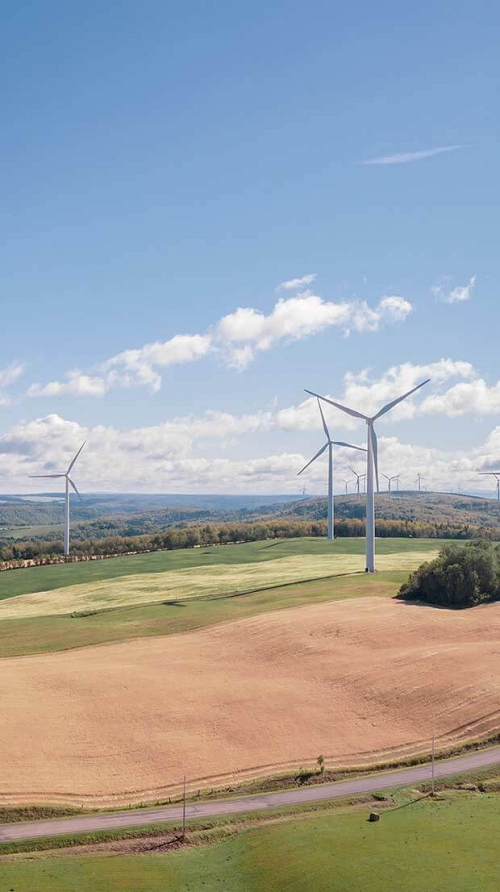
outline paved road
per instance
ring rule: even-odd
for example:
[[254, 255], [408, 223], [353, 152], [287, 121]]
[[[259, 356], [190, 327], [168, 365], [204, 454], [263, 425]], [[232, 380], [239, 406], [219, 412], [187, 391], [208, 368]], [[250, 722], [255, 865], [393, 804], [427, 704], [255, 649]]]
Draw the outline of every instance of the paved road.
[[[421, 782], [430, 779], [430, 763], [416, 767], [367, 776], [335, 783], [304, 787], [283, 792], [241, 797], [236, 799], [217, 800], [186, 806], [186, 818], [203, 818], [254, 811], [331, 799]], [[177, 805], [78, 817], [0, 825], [0, 841], [11, 841], [80, 833], [99, 830], [126, 828], [169, 821], [179, 822], [182, 817], [182, 808]], [[500, 764], [500, 746], [463, 756], [435, 763], [435, 776], [441, 777], [489, 766]]]

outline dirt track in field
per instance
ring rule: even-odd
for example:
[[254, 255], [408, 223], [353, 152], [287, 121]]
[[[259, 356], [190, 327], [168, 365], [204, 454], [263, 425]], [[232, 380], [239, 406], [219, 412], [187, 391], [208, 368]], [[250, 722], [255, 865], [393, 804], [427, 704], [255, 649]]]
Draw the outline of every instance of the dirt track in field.
[[497, 729], [500, 712], [500, 603], [457, 613], [374, 598], [294, 608], [166, 638], [149, 639], [62, 653], [1, 660], [0, 800], [13, 802], [62, 800], [104, 804], [156, 799], [177, 787], [185, 771], [194, 787], [311, 763], [321, 752], [329, 765], [369, 763], [394, 754], [427, 749], [434, 728], [440, 746]]

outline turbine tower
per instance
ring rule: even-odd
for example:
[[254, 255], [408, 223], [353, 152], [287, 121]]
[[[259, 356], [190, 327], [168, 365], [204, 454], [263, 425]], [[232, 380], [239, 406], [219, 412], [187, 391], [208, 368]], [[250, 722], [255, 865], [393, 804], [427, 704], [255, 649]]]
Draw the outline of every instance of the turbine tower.
[[431, 379], [426, 379], [411, 390], [382, 407], [375, 415], [371, 416], [366, 415], [306, 389], [306, 392], [330, 404], [352, 416], [364, 420], [367, 425], [367, 476], [366, 499], [366, 572], [375, 572], [375, 529], [374, 506], [374, 476], [376, 481], [377, 491], [379, 491], [378, 468], [378, 458], [377, 439], [374, 427], [374, 423], [382, 416], [426, 384]]
[[418, 482], [418, 491], [420, 492], [422, 488], [421, 485], [421, 481], [425, 479], [419, 472], [415, 481], [417, 484]]
[[496, 480], [496, 484], [497, 498], [499, 502], [500, 500], [500, 472], [480, 472], [481, 475], [490, 476], [494, 476]]
[[64, 524], [64, 556], [68, 558], [69, 554], [70, 518], [70, 492], [69, 487], [71, 486], [80, 499], [82, 498], [75, 484], [69, 475], [79, 456], [86, 442], [85, 440], [70, 463], [66, 472], [54, 474], [30, 475], [33, 478], [50, 478], [52, 479], [65, 478], [65, 501]]
[[318, 406], [321, 416], [323, 427], [326, 437], [326, 442], [323, 446], [313, 457], [298, 473], [298, 476], [328, 449], [328, 539], [334, 539], [334, 447], [335, 445], [354, 449], [365, 452], [365, 449], [342, 441], [333, 441], [330, 436], [319, 398], [318, 400]]
[[366, 474], [359, 474], [351, 467], [353, 466], [349, 466], [349, 468], [354, 475], [356, 479], [356, 484], [357, 494], [359, 497], [360, 493], [360, 483], [365, 477], [366, 479]]

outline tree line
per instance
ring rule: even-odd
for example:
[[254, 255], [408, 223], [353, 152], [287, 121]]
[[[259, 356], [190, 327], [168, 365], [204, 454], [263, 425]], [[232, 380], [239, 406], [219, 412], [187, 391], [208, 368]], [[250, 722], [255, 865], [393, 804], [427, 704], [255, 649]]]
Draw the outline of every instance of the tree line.
[[[112, 536], [72, 541], [72, 559], [77, 560], [97, 559], [135, 553], [239, 543], [270, 539], [308, 537], [327, 537], [327, 522], [323, 520], [301, 520], [273, 519], [256, 522], [218, 523], [201, 523], [193, 526], [173, 527], [156, 533], [131, 536]], [[446, 522], [440, 523], [413, 521], [379, 520], [376, 526], [377, 537], [453, 539], [498, 539], [498, 529]], [[63, 540], [48, 541], [7, 542], [0, 546], [0, 569], [12, 569], [23, 566], [56, 563], [63, 560]], [[365, 521], [355, 518], [338, 519], [335, 524], [335, 535], [341, 537], [365, 537]]]

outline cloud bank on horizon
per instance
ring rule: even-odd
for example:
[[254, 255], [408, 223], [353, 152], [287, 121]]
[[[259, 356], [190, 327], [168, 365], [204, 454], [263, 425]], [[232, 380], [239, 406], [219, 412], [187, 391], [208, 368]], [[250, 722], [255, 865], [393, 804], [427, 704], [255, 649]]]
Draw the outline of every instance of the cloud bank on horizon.
[[[124, 431], [105, 425], [86, 426], [54, 414], [13, 425], [0, 442], [0, 487], [5, 491], [26, 490], [27, 476], [32, 473], [42, 473], [73, 455], [76, 447], [84, 438], [89, 442], [79, 464], [79, 478], [86, 489], [121, 489], [125, 480], [128, 490], [145, 491], [159, 488], [174, 492], [245, 492], [250, 485], [254, 492], [297, 492], [296, 474], [311, 456], [294, 450], [241, 459], [224, 456], [224, 452], [243, 439], [279, 431], [300, 437], [300, 432], [318, 431], [318, 445], [323, 433], [316, 400], [309, 397], [296, 405], [240, 415], [212, 410], [173, 418], [156, 425]], [[390, 367], [381, 375], [375, 378], [368, 369], [345, 373], [342, 392], [330, 396], [368, 413], [430, 376], [430, 394], [420, 393], [396, 408], [393, 414], [381, 420], [382, 430], [379, 437], [380, 466], [403, 471], [408, 487], [417, 473], [424, 471], [428, 484], [457, 490], [458, 486], [487, 490], [487, 479], [478, 478], [478, 471], [494, 466], [500, 447], [500, 427], [495, 427], [475, 449], [441, 449], [408, 443], [389, 432], [394, 424], [420, 416], [492, 415], [500, 411], [500, 381], [489, 386], [470, 363], [449, 358], [425, 365], [407, 363]], [[333, 429], [353, 429], [355, 444], [363, 445], [365, 433], [363, 424], [328, 405], [324, 410]], [[324, 467], [319, 463], [308, 472], [308, 486], [322, 491], [325, 481]], [[337, 457], [338, 479], [349, 476], [349, 465], [353, 459], [350, 450], [339, 449]], [[218, 451], [215, 457], [207, 457], [213, 447]]]

